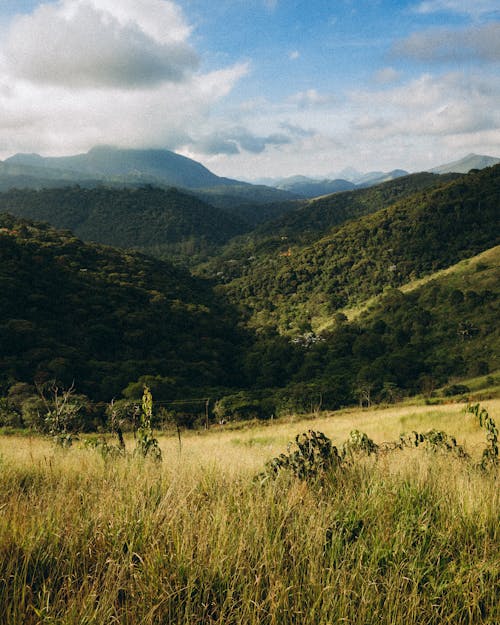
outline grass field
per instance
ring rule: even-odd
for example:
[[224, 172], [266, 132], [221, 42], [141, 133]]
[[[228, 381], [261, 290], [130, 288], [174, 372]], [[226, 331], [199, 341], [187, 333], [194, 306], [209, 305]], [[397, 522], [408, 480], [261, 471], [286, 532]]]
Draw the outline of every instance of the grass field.
[[[183, 435], [181, 449], [175, 435], [160, 435], [164, 461], [159, 464], [130, 457], [107, 460], [80, 442], [68, 450], [56, 449], [48, 440], [32, 437], [0, 437], [0, 621], [1, 625], [168, 624], [198, 625], [295, 624], [479, 624], [500, 625], [500, 504], [498, 472], [483, 472], [476, 468], [486, 436], [472, 415], [463, 414], [463, 403], [435, 406], [407, 406], [365, 411], [347, 410], [302, 420], [291, 418], [257, 427], [223, 428]], [[311, 429], [323, 431], [338, 446], [354, 428], [364, 431], [378, 443], [396, 439], [400, 433], [435, 428], [453, 434], [473, 457], [467, 462], [449, 453], [410, 449], [375, 457], [362, 457], [320, 479], [300, 480], [286, 474], [268, 480], [254, 479], [269, 459], [284, 451], [295, 434]], [[498, 423], [500, 399], [483, 403]]]

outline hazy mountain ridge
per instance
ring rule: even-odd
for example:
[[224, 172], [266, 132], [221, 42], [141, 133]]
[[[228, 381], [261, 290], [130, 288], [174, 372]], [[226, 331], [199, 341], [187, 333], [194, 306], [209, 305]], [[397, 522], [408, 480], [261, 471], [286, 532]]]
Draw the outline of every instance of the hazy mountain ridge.
[[479, 170], [496, 165], [500, 163], [500, 158], [483, 155], [479, 155], [472, 153], [463, 158], [431, 169], [429, 171], [440, 174], [447, 173], [467, 173], [473, 169], [479, 169]]
[[0, 188], [6, 189], [25, 183], [40, 188], [40, 181], [46, 182], [52, 180], [72, 182], [89, 186], [87, 181], [92, 180], [98, 184], [135, 185], [153, 184], [164, 187], [177, 187], [195, 192], [214, 194], [215, 198], [226, 191], [234, 197], [247, 197], [251, 194], [253, 203], [270, 202], [275, 200], [294, 199], [295, 195], [274, 188], [256, 187], [248, 183], [217, 176], [200, 163], [171, 151], [162, 149], [124, 149], [102, 146], [93, 148], [88, 153], [62, 157], [43, 157], [37, 154], [17, 154], [0, 163]]
[[[363, 173], [352, 167], [346, 167], [337, 173], [326, 176], [312, 176], [296, 175], [285, 178], [264, 178], [259, 180], [260, 183], [301, 194], [306, 197], [311, 198], [349, 189], [364, 188], [409, 175], [408, 171], [401, 169], [395, 169], [389, 172], [375, 171]], [[500, 158], [471, 153], [461, 159], [425, 170], [432, 173], [442, 174], [451, 173], [467, 173], [472, 169], [482, 169], [500, 163]]]
[[345, 178], [340, 175], [330, 178], [315, 178], [301, 175], [297, 175], [281, 179], [263, 179], [262, 182], [283, 190], [299, 194], [306, 198], [313, 198], [344, 191], [372, 186], [404, 176], [408, 175], [409, 172], [399, 169], [388, 172], [370, 172], [366, 174], [362, 174], [353, 170], [346, 169], [346, 173], [349, 173], [354, 177], [350, 178]]

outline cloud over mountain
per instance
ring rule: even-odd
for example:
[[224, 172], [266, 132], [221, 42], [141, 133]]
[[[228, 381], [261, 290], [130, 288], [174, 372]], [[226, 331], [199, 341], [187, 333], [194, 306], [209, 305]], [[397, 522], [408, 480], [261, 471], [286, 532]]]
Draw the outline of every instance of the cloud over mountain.
[[30, 14], [16, 16], [10, 21], [0, 42], [0, 152], [35, 151], [63, 154], [86, 150], [94, 144], [118, 144], [127, 147], [165, 147], [176, 149], [190, 141], [190, 128], [203, 126], [215, 102], [229, 94], [235, 83], [249, 70], [245, 64], [234, 64], [224, 68], [200, 73], [198, 55], [190, 41], [191, 28], [179, 6], [170, 0], [60, 0], [54, 3], [42, 3]]
[[207, 155], [220, 155], [218, 154], [233, 155], [238, 154], [244, 151], [256, 154], [262, 153], [268, 145], [275, 146], [286, 145], [291, 143], [291, 138], [282, 133], [276, 133], [265, 136], [260, 136], [251, 132], [244, 128], [235, 128], [231, 129], [217, 131], [198, 140], [191, 141], [191, 148], [199, 153]]

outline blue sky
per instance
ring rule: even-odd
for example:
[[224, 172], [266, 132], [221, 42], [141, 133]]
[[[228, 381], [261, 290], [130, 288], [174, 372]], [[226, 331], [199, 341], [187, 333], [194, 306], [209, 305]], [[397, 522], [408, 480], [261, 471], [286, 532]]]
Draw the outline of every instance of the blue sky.
[[500, 156], [500, 0], [337, 0], [89, 0], [3, 0], [0, 11], [0, 158], [21, 151], [60, 155], [83, 151], [99, 143], [136, 147], [166, 147], [201, 161], [218, 174], [247, 179], [298, 174], [330, 176], [351, 165], [362, 171], [402, 168], [415, 172], [474, 152]]

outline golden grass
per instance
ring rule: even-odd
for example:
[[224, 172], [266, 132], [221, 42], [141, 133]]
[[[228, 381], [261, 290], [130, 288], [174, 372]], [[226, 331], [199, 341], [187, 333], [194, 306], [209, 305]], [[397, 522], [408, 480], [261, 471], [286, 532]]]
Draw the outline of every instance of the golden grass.
[[[443, 429], [455, 434], [471, 449], [484, 443], [484, 433], [460, 404], [396, 407], [374, 410], [346, 410], [305, 420], [291, 419], [260, 427], [184, 434], [180, 453], [175, 436], [160, 436], [165, 462], [158, 464], [130, 457], [104, 460], [97, 452], [78, 445], [68, 450], [55, 449], [48, 441], [37, 438], [0, 437], [0, 624], [5, 625], [168, 625], [330, 625], [334, 623], [400, 625], [499, 625], [498, 592], [500, 588], [500, 500], [497, 474], [485, 474], [449, 454], [430, 454], [418, 449], [361, 459], [353, 465], [329, 474], [321, 481], [301, 481], [287, 475], [263, 482], [254, 479], [267, 460], [286, 449], [286, 443], [298, 433], [310, 429], [322, 430], [339, 445], [353, 428], [365, 431], [378, 442], [395, 439], [402, 430]], [[485, 405], [493, 416], [498, 413], [500, 401], [494, 400]]]

